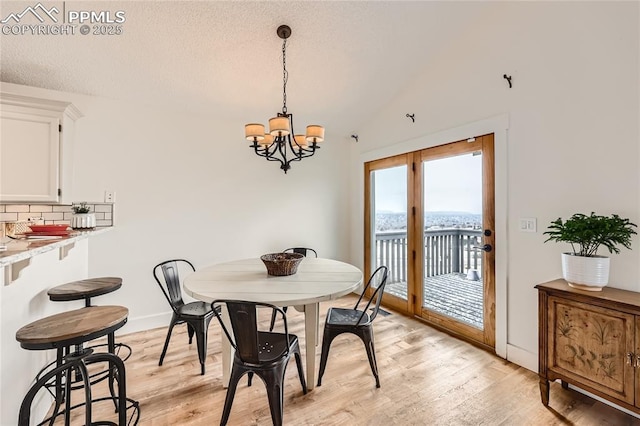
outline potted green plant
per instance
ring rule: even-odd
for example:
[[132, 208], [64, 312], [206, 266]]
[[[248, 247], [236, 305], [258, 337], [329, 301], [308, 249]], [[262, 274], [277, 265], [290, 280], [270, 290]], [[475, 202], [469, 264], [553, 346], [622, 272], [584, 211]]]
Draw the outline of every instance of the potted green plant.
[[559, 218], [551, 223], [544, 235], [548, 235], [546, 242], [550, 241], [571, 243], [572, 252], [562, 253], [562, 261], [563, 277], [572, 287], [592, 291], [600, 291], [608, 284], [610, 259], [606, 256], [597, 255], [598, 249], [602, 246], [606, 247], [611, 254], [620, 252], [619, 245], [631, 250], [631, 238], [636, 232], [633, 227], [638, 227], [628, 219], [622, 218], [615, 214], [608, 216], [600, 216], [592, 212], [589, 216], [578, 212], [565, 221]]
[[84, 202], [74, 203], [71, 208], [73, 212], [71, 224], [72, 228], [77, 229], [90, 229], [95, 228], [96, 224], [96, 218], [94, 213], [90, 213], [91, 208], [86, 202], [82, 201]]

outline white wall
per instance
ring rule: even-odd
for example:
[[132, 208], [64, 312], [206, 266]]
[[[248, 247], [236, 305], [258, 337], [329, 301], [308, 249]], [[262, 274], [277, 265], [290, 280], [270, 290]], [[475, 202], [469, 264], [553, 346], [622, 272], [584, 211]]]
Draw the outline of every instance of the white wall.
[[277, 165], [256, 156], [243, 136], [244, 124], [250, 117], [227, 118], [219, 111], [199, 115], [188, 111], [166, 111], [147, 105], [126, 103], [104, 98], [44, 90], [2, 83], [2, 91], [18, 91], [27, 95], [72, 101], [85, 114], [76, 124], [74, 167], [74, 200], [102, 201], [104, 190], [116, 191], [114, 215], [115, 229], [92, 242], [89, 257], [89, 276], [119, 276], [123, 278], [123, 288], [94, 301], [98, 304], [120, 304], [129, 307], [131, 317], [122, 332], [167, 325], [169, 308], [152, 276], [152, 268], [161, 261], [176, 257], [190, 259], [197, 267], [238, 258], [251, 257], [297, 245], [314, 247], [320, 256], [346, 260], [349, 252], [348, 219], [346, 213], [348, 187], [344, 185], [348, 160], [341, 152], [334, 136], [327, 134], [327, 141], [315, 156], [294, 164], [286, 176]]
[[[433, 58], [432, 64], [387, 106], [359, 129], [360, 141], [352, 154], [352, 182], [361, 175], [363, 158], [415, 140], [430, 140], [429, 135], [447, 133], [492, 116], [509, 115], [509, 125], [505, 175], [508, 199], [502, 209], [507, 218], [507, 265], [502, 265], [507, 271], [507, 341], [514, 361], [537, 370], [537, 295], [534, 284], [561, 277], [560, 252], [569, 248], [553, 243], [543, 244], [545, 226], [558, 217], [566, 218], [575, 212], [606, 214], [616, 213], [640, 224], [639, 145], [639, 22], [638, 3], [546, 2], [503, 2], [494, 4], [492, 12], [479, 18], [476, 26], [461, 28], [459, 38], [438, 57]], [[633, 241], [633, 250], [612, 257], [610, 286], [640, 291], [638, 238]], [[352, 259], [362, 260], [362, 202], [354, 201], [352, 205]], [[537, 217], [538, 233], [518, 233], [517, 225], [519, 217]], [[352, 200], [361, 200], [363, 189], [361, 184], [352, 185]], [[502, 77], [505, 73], [512, 76], [513, 88]], [[408, 113], [415, 114], [415, 124], [404, 115]]]
[[[37, 373], [47, 364], [55, 359], [55, 350], [35, 351], [22, 349], [15, 339], [16, 331], [23, 326], [46, 316], [84, 306], [83, 301], [59, 302], [52, 302], [48, 299], [47, 290], [61, 283], [86, 278], [89, 240], [86, 239], [74, 242], [67, 255], [61, 258], [59, 249], [55, 249], [18, 263], [25, 268], [9, 267], [0, 267], [0, 425], [6, 426], [17, 424], [19, 408], [23, 398], [32, 384]], [[46, 392], [41, 392], [36, 398], [32, 407], [32, 416], [36, 419], [42, 419], [51, 405], [51, 400]], [[14, 280], [4, 271], [11, 269]], [[91, 241], [97, 241], [104, 236], [97, 236]]]

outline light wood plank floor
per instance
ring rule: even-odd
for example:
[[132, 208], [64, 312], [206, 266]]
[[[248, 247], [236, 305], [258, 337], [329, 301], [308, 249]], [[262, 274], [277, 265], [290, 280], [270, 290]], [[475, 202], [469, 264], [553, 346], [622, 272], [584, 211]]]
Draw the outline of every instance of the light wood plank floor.
[[[640, 420], [571, 390], [563, 390], [558, 382], [551, 385], [550, 408], [545, 408], [540, 401], [537, 375], [410, 318], [394, 313], [388, 316], [378, 316], [374, 325], [376, 347], [382, 387], [376, 390], [363, 346], [356, 336], [341, 336], [334, 341], [322, 386], [303, 396], [293, 359], [286, 372], [284, 420], [287, 425], [640, 425]], [[141, 403], [141, 425], [219, 425], [226, 391], [221, 385], [220, 327], [215, 318], [210, 325], [206, 375], [201, 377], [195, 342], [189, 347], [185, 325], [176, 327], [163, 366], [157, 365], [167, 329], [163, 328], [117, 337], [119, 341], [129, 343], [135, 352], [127, 362], [128, 395]], [[252, 387], [247, 387], [245, 378], [238, 387], [228, 425], [271, 425], [271, 420], [264, 384], [256, 378]], [[291, 332], [304, 339], [304, 316], [291, 308], [288, 315]], [[113, 416], [113, 405], [97, 405], [94, 420]], [[321, 305], [321, 317], [330, 305], [350, 307], [356, 298], [346, 297], [337, 301]], [[266, 312], [263, 320], [266, 324], [270, 317]], [[72, 424], [83, 424], [80, 418]]]

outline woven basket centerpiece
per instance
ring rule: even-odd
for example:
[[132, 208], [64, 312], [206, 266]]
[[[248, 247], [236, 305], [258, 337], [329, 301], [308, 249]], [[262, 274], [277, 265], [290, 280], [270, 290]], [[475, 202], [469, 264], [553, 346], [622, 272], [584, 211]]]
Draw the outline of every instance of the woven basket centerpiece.
[[302, 254], [294, 253], [273, 253], [260, 256], [267, 269], [268, 275], [277, 276], [283, 276], [292, 275], [296, 273], [299, 264], [304, 257]]

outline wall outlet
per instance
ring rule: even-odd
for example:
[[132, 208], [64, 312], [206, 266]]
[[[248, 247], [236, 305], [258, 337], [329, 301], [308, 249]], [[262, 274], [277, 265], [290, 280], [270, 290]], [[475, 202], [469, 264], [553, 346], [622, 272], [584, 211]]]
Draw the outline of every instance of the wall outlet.
[[110, 191], [106, 190], [104, 196], [104, 202], [109, 203], [114, 203], [115, 201], [115, 191]]
[[537, 222], [536, 218], [520, 218], [519, 221], [519, 230], [522, 232], [533, 232], [533, 233], [537, 232]]

